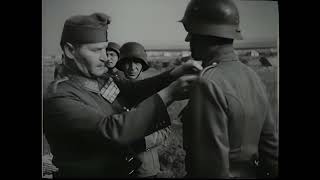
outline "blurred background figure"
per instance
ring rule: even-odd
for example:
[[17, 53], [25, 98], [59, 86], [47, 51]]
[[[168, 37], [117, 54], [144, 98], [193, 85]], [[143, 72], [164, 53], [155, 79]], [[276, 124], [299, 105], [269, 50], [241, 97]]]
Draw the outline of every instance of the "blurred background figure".
[[57, 80], [63, 78], [65, 75], [64, 69], [62, 68], [65, 61], [65, 58], [63, 54], [62, 53], [61, 59], [61, 63], [59, 64], [60, 63], [55, 63], [54, 75], [54, 79]]

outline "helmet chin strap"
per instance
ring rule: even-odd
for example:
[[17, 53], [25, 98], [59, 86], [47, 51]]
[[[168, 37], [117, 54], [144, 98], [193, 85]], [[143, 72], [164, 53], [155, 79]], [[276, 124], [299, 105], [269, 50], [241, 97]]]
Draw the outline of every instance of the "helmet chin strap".
[[136, 78], [137, 80], [140, 75], [142, 71], [142, 68]]
[[139, 73], [136, 77], [136, 78], [133, 79], [138, 79], [142, 71], [142, 68]]

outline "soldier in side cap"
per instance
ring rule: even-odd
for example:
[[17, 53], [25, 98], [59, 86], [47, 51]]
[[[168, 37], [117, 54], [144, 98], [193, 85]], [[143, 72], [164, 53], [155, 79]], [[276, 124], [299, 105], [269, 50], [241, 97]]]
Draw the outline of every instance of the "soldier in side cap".
[[191, 0], [187, 6], [184, 16], [181, 21], [188, 34], [185, 41], [190, 43], [191, 54], [194, 59], [202, 60], [204, 68], [190, 92], [190, 100], [182, 115], [184, 148], [186, 152], [185, 158], [187, 177], [226, 178], [242, 178], [273, 177], [277, 176], [278, 152], [278, 135], [275, 122], [264, 86], [261, 80], [253, 70], [240, 62], [234, 51], [233, 44], [234, 39], [242, 39], [241, 32], [239, 28], [239, 14], [235, 3], [231, 0]]
[[124, 73], [123, 72], [118, 70], [118, 68], [116, 68], [116, 65], [119, 59], [120, 53], [120, 45], [114, 42], [110, 42], [109, 41], [108, 46], [106, 49], [106, 53], [107, 57], [106, 66], [108, 67], [108, 71], [107, 73], [113, 77], [115, 79], [124, 79], [125, 77]]
[[[135, 152], [139, 149], [146, 151], [145, 141], [139, 141], [146, 136], [160, 129], [167, 127], [171, 124], [166, 107], [171, 104], [174, 100], [186, 98], [186, 93], [191, 83], [197, 76], [190, 73], [196, 73], [203, 68], [196, 64], [188, 64], [176, 68], [149, 79], [136, 82], [120, 81], [111, 77], [107, 78], [103, 76], [109, 68], [105, 67], [107, 40], [107, 29], [111, 19], [104, 13], [95, 13], [90, 15], [80, 15], [71, 17], [65, 21], [60, 44], [65, 57], [64, 63], [62, 66], [64, 77], [52, 82], [48, 88], [48, 93], [44, 100], [44, 131], [54, 157], [52, 162], [59, 170], [53, 177], [125, 177], [134, 172], [136, 167], [130, 150], [133, 143]], [[128, 110], [122, 105], [128, 102], [130, 104], [137, 104], [134, 109]]]
[[[160, 165], [158, 153], [158, 148], [168, 137], [171, 132], [170, 127], [166, 127], [155, 132], [143, 138], [145, 142], [147, 150], [136, 154], [136, 157], [141, 161], [141, 165], [134, 174], [135, 177], [151, 178], [156, 177], [160, 170]], [[132, 81], [136, 81], [141, 79], [141, 76], [144, 71], [148, 70], [150, 66], [147, 61], [147, 54], [144, 47], [140, 43], [134, 42], [127, 42], [121, 46], [120, 51], [120, 58], [116, 66], [120, 70], [124, 72], [126, 78]], [[136, 120], [139, 121], [139, 119]]]

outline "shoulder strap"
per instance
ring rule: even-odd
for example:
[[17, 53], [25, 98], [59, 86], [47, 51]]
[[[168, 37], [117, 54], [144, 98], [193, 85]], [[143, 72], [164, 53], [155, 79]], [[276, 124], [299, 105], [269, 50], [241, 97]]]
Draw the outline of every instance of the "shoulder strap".
[[59, 83], [69, 80], [70, 79], [66, 76], [62, 78], [54, 81], [51, 83], [50, 84], [48, 87], [48, 93], [56, 93], [56, 90]]

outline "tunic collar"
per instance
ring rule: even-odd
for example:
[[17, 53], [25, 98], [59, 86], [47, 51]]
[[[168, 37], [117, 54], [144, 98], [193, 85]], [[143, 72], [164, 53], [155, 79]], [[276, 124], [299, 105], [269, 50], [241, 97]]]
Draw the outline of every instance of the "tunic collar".
[[100, 94], [101, 84], [100, 86], [98, 80], [94, 79], [90, 79], [83, 76], [77, 75], [71, 75], [70, 78], [71, 79], [73, 80], [89, 91]]
[[224, 46], [220, 46], [213, 52], [210, 60], [204, 62], [203, 67], [209, 66], [210, 65], [214, 63], [219, 63], [224, 62], [235, 61], [239, 60], [237, 55], [236, 54], [232, 45], [226, 45]]
[[100, 91], [110, 77], [110, 75], [106, 74], [105, 74], [100, 78], [94, 79], [86, 77], [81, 75], [76, 71], [72, 70], [72, 69], [65, 65], [63, 65], [64, 71], [65, 69], [66, 74], [69, 78], [78, 84], [83, 87], [87, 90], [96, 93], [100, 93]]

